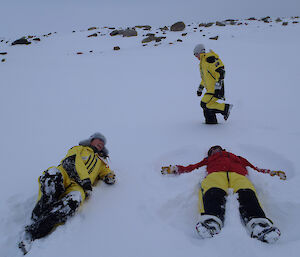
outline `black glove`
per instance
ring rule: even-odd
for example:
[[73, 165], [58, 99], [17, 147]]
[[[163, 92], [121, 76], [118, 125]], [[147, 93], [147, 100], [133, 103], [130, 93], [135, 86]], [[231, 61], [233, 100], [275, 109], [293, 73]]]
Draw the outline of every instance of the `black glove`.
[[91, 180], [87, 178], [87, 179], [82, 180], [81, 182], [81, 186], [85, 192], [88, 191], [92, 191], [92, 187]]
[[202, 92], [204, 88], [202, 85], [200, 85], [197, 91], [197, 96], [201, 96], [202, 94]]

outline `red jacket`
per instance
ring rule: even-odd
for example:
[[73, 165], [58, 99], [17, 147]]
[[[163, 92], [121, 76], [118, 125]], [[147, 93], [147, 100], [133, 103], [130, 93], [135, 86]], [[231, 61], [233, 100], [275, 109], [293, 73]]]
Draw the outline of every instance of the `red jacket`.
[[218, 152], [208, 157], [204, 158], [201, 162], [187, 166], [183, 166], [177, 165], [178, 169], [178, 173], [187, 173], [206, 165], [207, 167], [207, 173], [209, 174], [215, 172], [219, 172], [223, 171], [228, 172], [235, 172], [244, 176], [248, 174], [248, 172], [246, 168], [248, 166], [260, 172], [262, 172], [262, 170], [255, 167], [247, 160], [244, 158], [233, 154], [224, 150], [225, 151], [219, 152]]

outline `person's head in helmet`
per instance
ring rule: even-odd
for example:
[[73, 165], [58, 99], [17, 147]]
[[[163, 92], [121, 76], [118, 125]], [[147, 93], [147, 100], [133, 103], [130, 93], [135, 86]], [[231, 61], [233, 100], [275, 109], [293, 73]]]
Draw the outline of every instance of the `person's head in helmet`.
[[193, 52], [195, 57], [200, 60], [200, 55], [204, 53], [205, 53], [205, 46], [202, 44], [197, 44], [194, 49]]
[[93, 134], [88, 138], [88, 139], [80, 141], [79, 144], [80, 145], [87, 146], [91, 146], [95, 148], [96, 150], [102, 157], [107, 158], [108, 156], [108, 151], [106, 147], [105, 148], [106, 140], [106, 139], [102, 133], [97, 132]]
[[213, 146], [209, 149], [208, 154], [208, 156], [210, 156], [218, 152], [222, 152], [224, 150], [220, 145], [217, 145]]

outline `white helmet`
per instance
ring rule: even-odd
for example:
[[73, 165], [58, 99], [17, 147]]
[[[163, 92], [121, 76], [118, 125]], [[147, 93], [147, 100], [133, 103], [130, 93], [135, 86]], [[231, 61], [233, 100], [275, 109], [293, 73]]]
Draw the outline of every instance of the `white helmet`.
[[205, 46], [202, 44], [197, 44], [195, 47], [193, 53], [194, 51], [194, 55], [199, 55], [201, 53], [205, 53]]
[[[105, 146], [106, 142], [106, 139], [103, 134], [102, 134], [98, 132], [97, 132], [93, 134], [87, 139], [83, 140], [79, 142], [79, 145], [86, 146], [90, 146], [90, 145], [92, 141], [92, 140], [97, 139], [101, 140], [104, 144]], [[109, 153], [106, 147], [104, 146], [102, 150], [101, 151], [106, 159], [107, 156], [108, 158], [108, 153]]]

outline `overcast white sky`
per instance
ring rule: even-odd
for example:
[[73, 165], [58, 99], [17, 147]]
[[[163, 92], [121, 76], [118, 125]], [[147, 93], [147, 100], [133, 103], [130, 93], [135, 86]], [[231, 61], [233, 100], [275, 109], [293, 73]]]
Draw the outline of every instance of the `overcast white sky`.
[[101, 26], [107, 25], [114, 26], [127, 26], [141, 24], [147, 24], [155, 26], [168, 25], [179, 20], [183, 20], [186, 22], [197, 21], [195, 22], [208, 21], [230, 18], [240, 18], [272, 16], [278, 16], [283, 17], [300, 15], [300, 0], [250, 0], [213, 0], [209, 1], [205, 0], [153, 0], [149, 1], [145, 0], [50, 0], [1, 0], [0, 19], [0, 36], [15, 36], [21, 33], [37, 33], [85, 28], [92, 25]]

